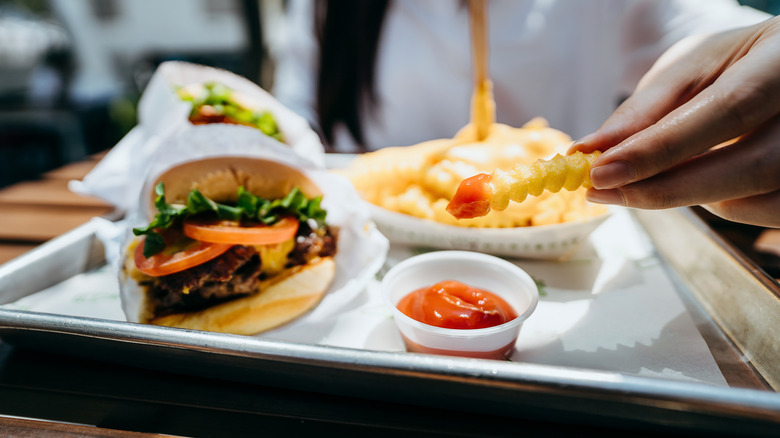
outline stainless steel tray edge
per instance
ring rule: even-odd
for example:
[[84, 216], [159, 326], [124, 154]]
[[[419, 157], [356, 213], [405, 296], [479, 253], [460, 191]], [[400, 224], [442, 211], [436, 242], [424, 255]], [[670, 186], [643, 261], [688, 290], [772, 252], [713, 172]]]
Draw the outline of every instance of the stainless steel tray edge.
[[657, 249], [673, 269], [678, 273], [710, 315], [733, 341], [772, 388], [780, 392], [780, 285], [733, 247], [718, 236], [697, 216], [688, 208], [658, 211], [634, 210], [634, 215], [652, 238]]
[[[704, 425], [717, 426], [720, 420], [747, 420], [780, 425], [780, 395], [769, 391], [721, 387], [694, 383], [645, 378], [607, 372], [521, 363], [353, 349], [276, 341], [267, 339], [176, 329], [113, 321], [0, 309], [0, 337], [14, 343], [98, 359], [155, 368], [164, 371], [174, 370], [213, 377], [214, 373], [230, 380], [320, 391], [367, 398], [403, 400], [414, 404], [434, 400], [441, 406], [443, 394], [451, 404], [482, 401], [509, 407], [523, 405], [529, 396], [538, 404], [551, 403], [545, 408], [598, 417], [625, 420], [639, 419], [687, 423], [693, 415]], [[135, 346], [133, 355], [107, 356], [99, 346], [102, 341], [121, 348], [123, 344]], [[184, 353], [188, 364], [194, 359], [204, 361], [196, 367], [180, 368], [174, 359], [177, 352]], [[291, 369], [298, 381], [279, 380], [274, 373], [289, 374]], [[42, 339], [56, 334], [56, 342], [36, 344]], [[611, 411], [604, 406], [623, 405], [621, 410]], [[77, 339], [83, 346], [74, 351], [72, 341]], [[648, 409], [655, 411], [657, 418], [642, 412]], [[410, 399], [407, 390], [415, 389], [414, 399]]]
[[[5, 263], [0, 265], [0, 305], [13, 302], [23, 297], [50, 287], [66, 279], [99, 266], [105, 263], [105, 256], [102, 243], [95, 235], [95, 225], [91, 222], [87, 222]], [[37, 272], [42, 275], [30, 275]], [[45, 266], [45, 271], [40, 268]]]

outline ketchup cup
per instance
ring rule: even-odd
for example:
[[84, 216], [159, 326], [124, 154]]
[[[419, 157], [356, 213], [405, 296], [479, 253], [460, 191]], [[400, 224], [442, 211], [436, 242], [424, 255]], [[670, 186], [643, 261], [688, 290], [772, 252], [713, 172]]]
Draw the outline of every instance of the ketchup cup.
[[[389, 270], [382, 280], [382, 293], [386, 302], [392, 308], [395, 322], [405, 342], [407, 351], [413, 352], [495, 359], [505, 359], [511, 354], [523, 323], [534, 311], [538, 302], [538, 289], [532, 278], [523, 270], [512, 263], [497, 257], [475, 252], [463, 251], [438, 251], [412, 257], [401, 262]], [[443, 328], [423, 323], [408, 316], [397, 308], [399, 301], [408, 294], [446, 280], [454, 280], [498, 295], [512, 307], [517, 317], [502, 324], [487, 328], [467, 329]]]

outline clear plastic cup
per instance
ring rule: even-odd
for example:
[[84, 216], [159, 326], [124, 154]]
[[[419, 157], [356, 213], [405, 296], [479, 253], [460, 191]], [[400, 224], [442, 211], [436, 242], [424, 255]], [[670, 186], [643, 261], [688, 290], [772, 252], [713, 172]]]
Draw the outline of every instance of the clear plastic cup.
[[[382, 293], [388, 305], [392, 307], [395, 321], [409, 351], [414, 352], [496, 359], [505, 359], [511, 354], [523, 323], [534, 311], [538, 302], [538, 289], [532, 278], [523, 270], [514, 264], [500, 258], [481, 253], [465, 251], [438, 251], [412, 257], [401, 262], [388, 271], [382, 281]], [[397, 308], [398, 302], [406, 295], [421, 288], [428, 287], [445, 280], [453, 280], [494, 293], [505, 300], [514, 310], [518, 317], [494, 327], [474, 329], [454, 329], [437, 327], [420, 322], [406, 315]]]

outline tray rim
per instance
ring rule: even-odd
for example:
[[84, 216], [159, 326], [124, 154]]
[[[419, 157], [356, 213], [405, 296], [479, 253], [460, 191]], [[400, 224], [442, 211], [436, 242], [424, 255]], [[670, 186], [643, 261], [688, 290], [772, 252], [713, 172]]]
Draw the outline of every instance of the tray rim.
[[[772, 333], [780, 324], [780, 284], [732, 244], [723, 239], [689, 208], [666, 210], [632, 210], [633, 214], [652, 239], [658, 253], [685, 284], [697, 302], [740, 352], [745, 355], [761, 377], [776, 391], [780, 391], [780, 337], [755, 335], [758, 333]], [[676, 244], [687, 234], [697, 233], [702, 237], [688, 246]], [[735, 301], [740, 301], [742, 311], [734, 312]], [[739, 293], [734, 293], [731, 286], [740, 285]], [[765, 317], [761, 320], [751, 317], [756, 313]], [[718, 276], [711, 275], [713, 271], [718, 271]]]
[[[0, 309], [0, 338], [6, 339], [7, 335], [35, 332], [65, 335], [124, 344], [136, 344], [152, 347], [172, 348], [192, 352], [239, 358], [269, 360], [274, 362], [307, 366], [337, 368], [345, 372], [358, 371], [380, 374], [420, 377], [477, 386], [510, 389], [534, 385], [537, 392], [543, 389], [554, 392], [562, 389], [590, 392], [636, 403], [681, 405], [683, 410], [726, 415], [736, 413], [747, 418], [768, 420], [780, 424], [780, 394], [769, 390], [725, 387], [700, 383], [635, 376], [614, 372], [517, 362], [499, 361], [398, 352], [376, 351], [332, 346], [297, 343], [277, 340], [155, 326], [95, 318], [75, 317], [18, 310]], [[171, 343], [171, 333], [176, 333], [177, 343]]]

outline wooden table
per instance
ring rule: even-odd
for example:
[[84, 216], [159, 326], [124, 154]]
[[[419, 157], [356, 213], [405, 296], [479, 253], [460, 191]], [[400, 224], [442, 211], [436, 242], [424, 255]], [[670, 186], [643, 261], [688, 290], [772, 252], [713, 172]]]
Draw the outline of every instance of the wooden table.
[[109, 215], [114, 211], [112, 206], [99, 199], [81, 196], [70, 191], [67, 185], [69, 180], [80, 179], [90, 171], [105, 154], [100, 153], [79, 162], [73, 163], [47, 173], [37, 180], [25, 181], [0, 189], [0, 264], [18, 256], [49, 240], [88, 221], [93, 217]]
[[0, 435], [5, 436], [23, 438], [61, 438], [65, 437], [80, 438], [148, 438], [168, 436], [159, 434], [124, 431], [77, 424], [22, 418], [4, 416], [0, 416]]

